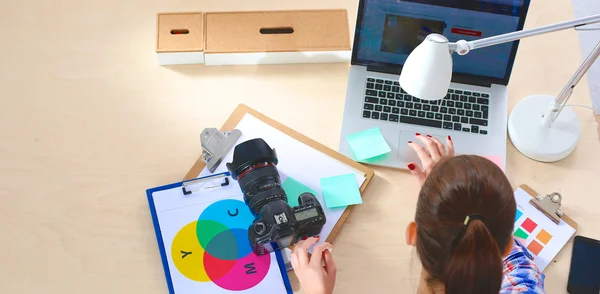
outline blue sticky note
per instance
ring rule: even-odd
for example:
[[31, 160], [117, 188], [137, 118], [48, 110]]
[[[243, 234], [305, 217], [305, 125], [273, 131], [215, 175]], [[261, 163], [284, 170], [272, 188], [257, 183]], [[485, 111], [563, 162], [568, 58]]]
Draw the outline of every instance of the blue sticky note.
[[367, 130], [352, 134], [347, 136], [347, 139], [353, 153], [356, 158], [355, 159], [360, 161], [372, 158], [386, 154], [392, 151], [390, 148], [378, 127], [376, 127]]
[[344, 207], [350, 205], [361, 204], [362, 200], [355, 174], [346, 174], [348, 175], [343, 175], [325, 178], [320, 179], [320, 182], [325, 203], [328, 208], [333, 208]]
[[317, 196], [317, 192], [304, 185], [291, 177], [288, 176], [286, 180], [283, 182], [282, 186], [287, 196], [288, 200], [288, 204], [293, 207], [299, 205], [298, 200], [298, 196], [306, 192], [312, 193], [313, 195]]
[[518, 209], [517, 208], [515, 218], [515, 222], [521, 217], [523, 213]]

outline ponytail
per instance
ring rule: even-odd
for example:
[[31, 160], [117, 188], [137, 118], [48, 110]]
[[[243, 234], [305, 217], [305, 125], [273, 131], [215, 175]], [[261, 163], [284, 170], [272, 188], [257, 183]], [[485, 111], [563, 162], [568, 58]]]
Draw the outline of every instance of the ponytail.
[[502, 254], [496, 241], [490, 233], [487, 227], [479, 218], [470, 222], [467, 226], [461, 239], [456, 241], [455, 247], [444, 275], [445, 294], [463, 294], [467, 293], [488, 294], [495, 294], [499, 293], [501, 287], [503, 267], [502, 262]]

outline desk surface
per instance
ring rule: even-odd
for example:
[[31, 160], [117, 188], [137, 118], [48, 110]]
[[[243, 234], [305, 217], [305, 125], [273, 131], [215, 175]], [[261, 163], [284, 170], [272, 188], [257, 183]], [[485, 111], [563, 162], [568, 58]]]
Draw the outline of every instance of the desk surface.
[[[288, 126], [332, 148], [337, 149], [349, 64], [218, 67], [186, 66], [172, 68], [158, 67], [154, 50], [156, 13], [168, 11], [197, 11], [311, 8], [347, 8], [351, 16], [356, 15], [356, 1], [341, 0], [323, 1], [193, 1], [189, 0], [171, 1], [51, 1], [8, 1], [0, 10], [0, 25], [12, 33], [4, 34], [1, 57], [0, 164], [0, 293], [167, 293], [144, 192], [146, 188], [180, 180], [200, 155], [199, 132], [205, 127], [220, 126], [239, 103], [245, 103]], [[418, 261], [414, 250], [404, 244], [404, 228], [414, 215], [418, 187], [407, 172], [377, 168], [376, 176], [364, 196], [365, 203], [355, 209], [336, 240], [333, 253], [339, 266], [337, 293], [367, 293], [414, 292], [419, 274]], [[507, 174], [515, 188], [524, 182], [540, 192], [561, 191], [564, 196], [564, 211], [580, 224], [580, 234], [600, 239], [600, 198], [598, 194], [600, 167], [598, 139], [593, 115], [587, 109], [577, 109], [582, 125], [582, 137], [576, 150], [568, 159], [552, 164], [542, 164], [527, 159], [508, 144]], [[557, 94], [582, 60], [576, 32], [567, 31], [522, 40], [509, 88], [511, 107], [522, 97], [536, 93]], [[534, 0], [526, 25], [530, 27], [571, 19], [573, 15], [570, 0], [556, 0], [550, 5]], [[565, 293], [571, 246], [567, 246], [547, 270], [546, 287], [549, 293]], [[590, 104], [587, 84], [583, 82], [575, 92], [571, 103]], [[356, 20], [352, 16], [350, 22], [352, 29]], [[556, 39], [567, 45], [556, 46]]]

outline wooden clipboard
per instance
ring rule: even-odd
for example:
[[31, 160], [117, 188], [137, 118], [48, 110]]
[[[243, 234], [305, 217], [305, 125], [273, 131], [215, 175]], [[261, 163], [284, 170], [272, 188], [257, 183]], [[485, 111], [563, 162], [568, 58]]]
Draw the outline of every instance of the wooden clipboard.
[[[578, 229], [578, 224], [567, 215], [563, 213], [561, 219], [570, 226], [577, 231]], [[542, 194], [537, 193], [537, 192], [527, 185], [524, 185], [524, 184], [519, 187], [522, 189], [533, 198], [534, 198]]]
[[[354, 161], [343, 155], [309, 138], [249, 107], [243, 104], [239, 104], [221, 128], [221, 131], [227, 131], [235, 129], [245, 115], [250, 114], [256, 118], [266, 123], [272, 127], [284, 133], [298, 141], [307, 145], [365, 174], [365, 180], [359, 189], [362, 195], [374, 175], [374, 170]], [[350, 214], [353, 206], [348, 206], [330, 233], [326, 241], [331, 242], [337, 235]], [[200, 157], [185, 176], [184, 181], [196, 178], [202, 171], [207, 164]]]

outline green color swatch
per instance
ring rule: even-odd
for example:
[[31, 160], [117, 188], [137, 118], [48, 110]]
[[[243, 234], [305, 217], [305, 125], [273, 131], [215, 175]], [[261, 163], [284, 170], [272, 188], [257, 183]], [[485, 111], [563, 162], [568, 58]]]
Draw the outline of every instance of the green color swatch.
[[515, 230], [514, 236], [517, 236], [515, 237], [521, 238], [525, 240], [530, 236], [524, 231], [520, 228], [518, 228], [516, 232]]
[[381, 133], [380, 129], [377, 127], [349, 135], [347, 137], [348, 142], [351, 148], [352, 152], [356, 158], [355, 159], [360, 161], [383, 155], [389, 153], [391, 150], [385, 139]]
[[304, 185], [291, 177], [287, 177], [287, 178], [282, 185], [288, 199], [288, 204], [293, 207], [298, 206], [298, 198], [301, 194], [306, 192], [311, 193], [317, 197], [317, 192]]
[[325, 203], [328, 208], [333, 208], [344, 207], [350, 205], [361, 204], [362, 200], [355, 174], [346, 174], [348, 175], [343, 175], [325, 178], [320, 179], [320, 182]]

